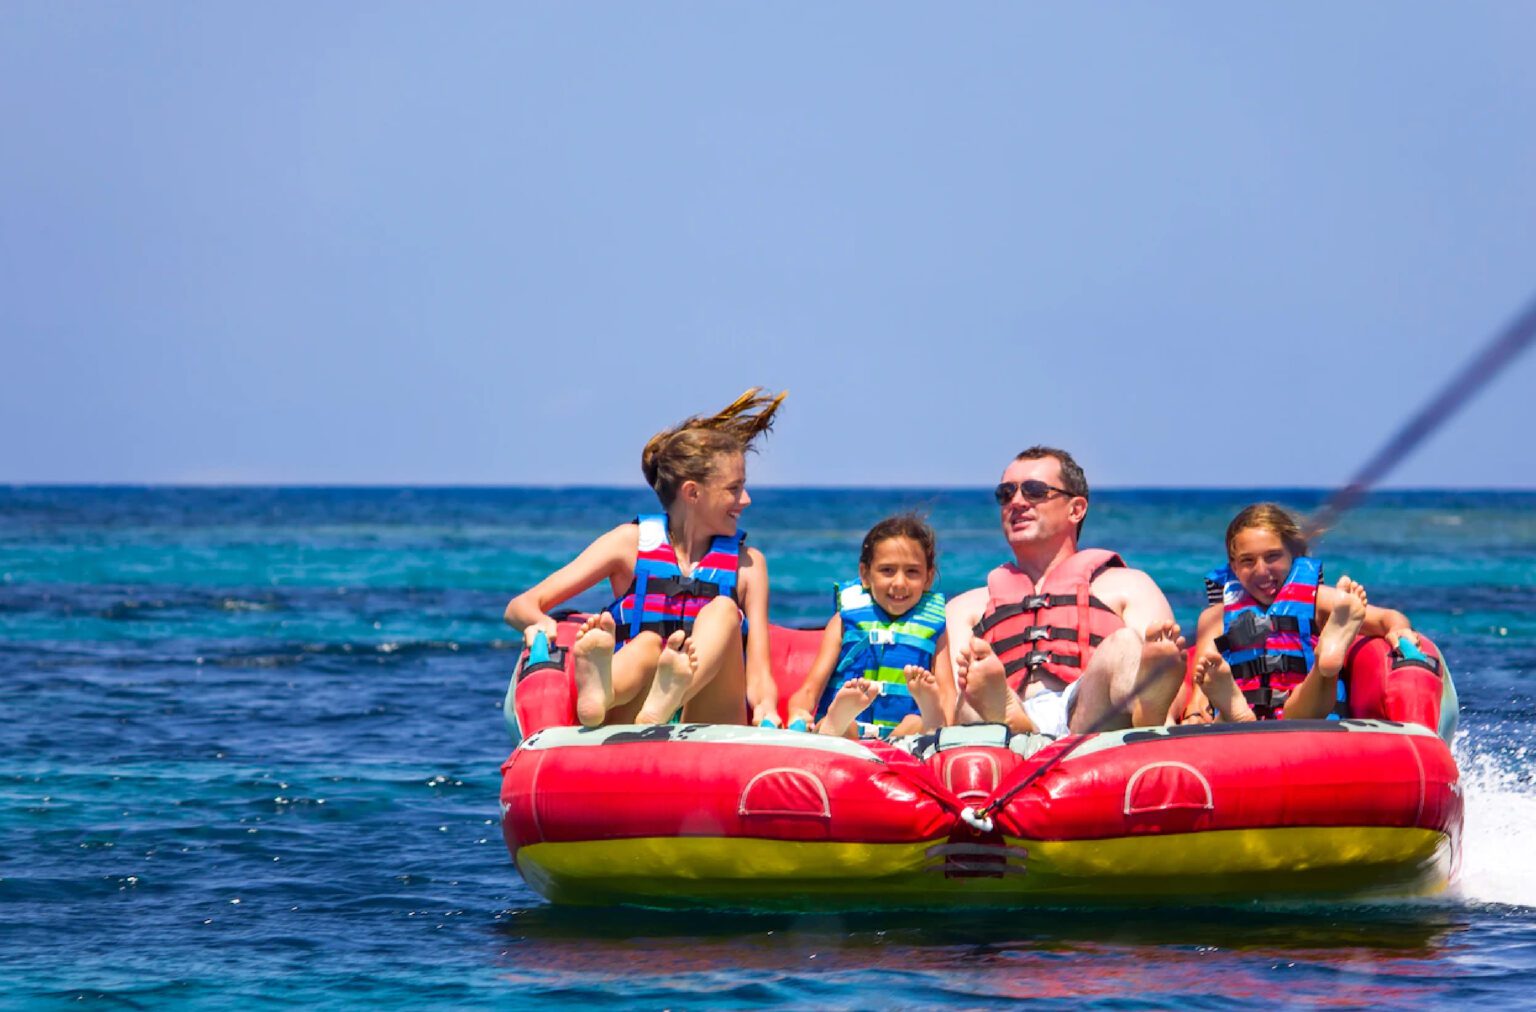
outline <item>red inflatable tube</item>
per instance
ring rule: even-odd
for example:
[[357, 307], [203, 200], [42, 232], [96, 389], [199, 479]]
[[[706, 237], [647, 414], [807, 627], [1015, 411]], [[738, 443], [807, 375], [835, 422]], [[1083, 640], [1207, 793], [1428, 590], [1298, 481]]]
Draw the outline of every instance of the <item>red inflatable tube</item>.
[[[1458, 773], [1448, 744], [1435, 733], [1445, 689], [1438, 650], [1424, 640], [1425, 662], [1406, 661], [1377, 639], [1354, 646], [1348, 668], [1352, 717], [1341, 721], [1286, 720], [1125, 730], [1046, 741], [995, 725], [955, 727], [903, 743], [867, 742], [777, 729], [691, 724], [576, 729], [568, 655], [520, 680], [512, 703], [524, 739], [503, 766], [502, 824], [505, 843], [529, 885], [556, 902], [773, 908], [916, 906], [1246, 898], [1254, 895], [1345, 898], [1431, 894], [1447, 886], [1458, 863], [1463, 812]], [[820, 631], [773, 628], [770, 653], [782, 700], [792, 694], [820, 643]], [[580, 619], [561, 622], [556, 647], [569, 648]]]

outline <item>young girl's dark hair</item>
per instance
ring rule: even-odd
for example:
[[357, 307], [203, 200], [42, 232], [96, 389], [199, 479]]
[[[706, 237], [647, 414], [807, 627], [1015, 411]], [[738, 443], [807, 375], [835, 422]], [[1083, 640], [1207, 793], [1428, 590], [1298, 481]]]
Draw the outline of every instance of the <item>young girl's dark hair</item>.
[[863, 539], [860, 555], [860, 566], [867, 566], [872, 563], [874, 550], [879, 543], [892, 538], [901, 537], [909, 538], [922, 548], [930, 572], [936, 572], [936, 536], [930, 525], [919, 515], [910, 512], [900, 514], [884, 519], [871, 528]]
[[1254, 528], [1266, 530], [1276, 535], [1293, 556], [1304, 556], [1308, 554], [1308, 543], [1296, 518], [1287, 510], [1275, 503], [1261, 502], [1246, 507], [1237, 514], [1229, 524], [1226, 533], [1226, 549], [1230, 561], [1236, 537], [1244, 530]]
[[651, 486], [664, 508], [670, 508], [683, 482], [690, 480], [705, 484], [713, 475], [715, 459], [721, 453], [740, 454], [752, 449], [756, 440], [770, 429], [775, 415], [787, 392], [771, 395], [764, 393], [760, 386], [746, 391], [731, 404], [713, 415], [692, 417], [651, 437], [642, 451], [642, 470], [647, 484]]

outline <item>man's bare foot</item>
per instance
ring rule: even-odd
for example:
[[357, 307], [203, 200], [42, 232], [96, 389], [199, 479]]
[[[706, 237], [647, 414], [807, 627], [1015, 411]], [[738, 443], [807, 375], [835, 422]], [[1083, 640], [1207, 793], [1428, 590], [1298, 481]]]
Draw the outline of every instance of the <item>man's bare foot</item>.
[[1185, 641], [1176, 622], [1169, 620], [1148, 626], [1142, 639], [1134, 680], [1129, 689], [1132, 694], [1126, 699], [1116, 701], [1115, 705], [1129, 713], [1132, 725], [1138, 727], [1159, 725], [1165, 720], [1167, 711], [1182, 684], [1185, 667]]
[[1143, 644], [1141, 669], [1144, 674], [1150, 667], [1166, 665], [1180, 658], [1185, 645], [1180, 628], [1175, 622], [1169, 621], [1150, 625], [1146, 630]]
[[573, 672], [577, 691], [576, 712], [579, 723], [584, 727], [601, 726], [614, 702], [611, 673], [615, 642], [614, 634], [615, 626], [613, 617], [606, 611], [601, 611], [587, 618], [580, 628], [573, 646]]
[[1217, 712], [1228, 722], [1250, 722], [1256, 719], [1242, 692], [1236, 687], [1230, 667], [1219, 652], [1213, 651], [1196, 658], [1193, 674], [1194, 682]]
[[877, 683], [864, 679], [850, 679], [836, 692], [826, 715], [818, 725], [818, 732], [831, 735], [843, 735], [852, 724], [856, 717], [881, 694]]
[[971, 705], [982, 719], [987, 722], [1006, 723], [1009, 691], [1004, 665], [996, 655], [990, 643], [980, 637], [973, 637], [969, 649], [961, 652], [957, 666], [957, 677], [962, 695]]
[[909, 692], [916, 703], [922, 718], [922, 726], [924, 730], [934, 730], [944, 725], [941, 702], [939, 696], [937, 679], [931, 670], [915, 665], [909, 665], [904, 668], [904, 674]]
[[1336, 589], [1338, 593], [1328, 620], [1319, 635], [1315, 653], [1315, 671], [1324, 677], [1337, 678], [1347, 658], [1348, 652], [1360, 628], [1366, 613], [1367, 599], [1364, 587], [1344, 575], [1338, 582]]
[[693, 682], [692, 652], [688, 650], [684, 632], [678, 629], [669, 636], [660, 655], [651, 688], [641, 709], [635, 720], [636, 724], [657, 724], [669, 722], [684, 703]]

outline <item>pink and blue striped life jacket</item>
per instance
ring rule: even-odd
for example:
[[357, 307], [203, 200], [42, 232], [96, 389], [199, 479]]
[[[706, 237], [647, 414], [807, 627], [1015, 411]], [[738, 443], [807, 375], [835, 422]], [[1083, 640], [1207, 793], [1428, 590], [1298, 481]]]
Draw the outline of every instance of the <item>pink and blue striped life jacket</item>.
[[1223, 606], [1223, 633], [1215, 643], [1230, 667], [1236, 684], [1261, 719], [1281, 716], [1286, 698], [1305, 678], [1314, 665], [1317, 637], [1316, 602], [1323, 569], [1317, 559], [1298, 555], [1271, 604], [1266, 609], [1242, 586], [1229, 565], [1214, 569], [1205, 577], [1209, 601]]
[[739, 531], [733, 536], [716, 535], [707, 553], [695, 563], [692, 574], [684, 576], [669, 537], [668, 523], [666, 515], [642, 515], [636, 518], [640, 531], [634, 574], [630, 588], [607, 608], [616, 621], [616, 641], [621, 645], [646, 631], [656, 631], [664, 640], [678, 628], [689, 632], [699, 612], [715, 597], [726, 596], [739, 601], [737, 590], [738, 565], [746, 532]]

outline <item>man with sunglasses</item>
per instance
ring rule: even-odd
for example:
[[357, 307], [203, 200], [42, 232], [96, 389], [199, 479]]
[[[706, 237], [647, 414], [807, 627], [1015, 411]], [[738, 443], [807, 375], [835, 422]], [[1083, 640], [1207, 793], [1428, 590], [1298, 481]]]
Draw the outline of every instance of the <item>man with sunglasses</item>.
[[1014, 559], [989, 573], [987, 585], [953, 597], [947, 608], [948, 633], [961, 686], [959, 722], [1002, 722], [1017, 730], [1059, 735], [1162, 724], [1182, 680], [1184, 643], [1166, 597], [1146, 573], [1127, 567], [1117, 554], [1100, 549], [1079, 549], [1078, 542], [1089, 503], [1089, 487], [1081, 468], [1067, 451], [1036, 445], [1017, 455], [995, 489], [1003, 533]]

